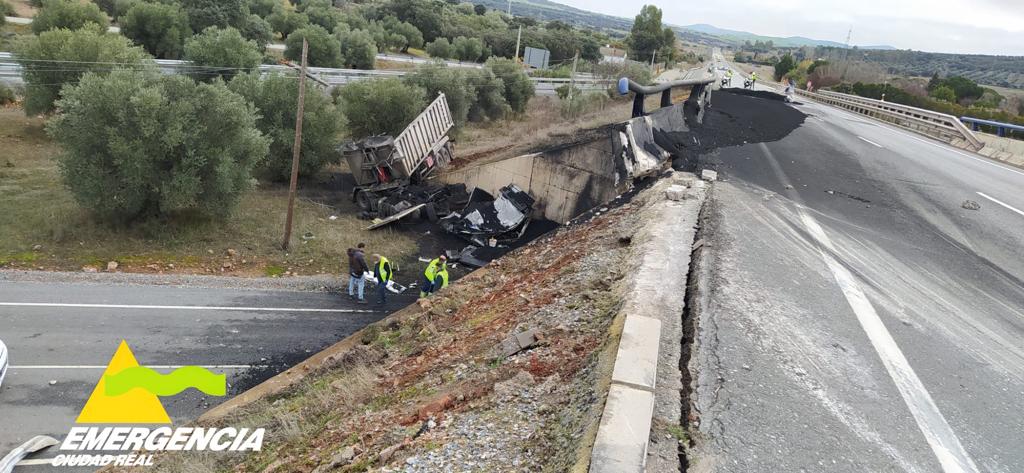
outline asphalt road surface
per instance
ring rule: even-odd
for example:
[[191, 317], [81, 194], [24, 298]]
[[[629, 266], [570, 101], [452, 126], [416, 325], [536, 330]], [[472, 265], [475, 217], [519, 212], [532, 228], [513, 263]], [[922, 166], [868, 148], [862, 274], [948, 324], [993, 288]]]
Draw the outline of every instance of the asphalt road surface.
[[[303, 359], [415, 300], [415, 295], [392, 296], [386, 306], [359, 305], [336, 293], [87, 284], [72, 284], [0, 281], [0, 337], [9, 347], [11, 367], [0, 391], [0, 456], [35, 435], [46, 434], [61, 440], [67, 433], [122, 339], [127, 341], [139, 363], [166, 372], [180, 365], [201, 365], [228, 376], [228, 397], [209, 397], [193, 389], [161, 400], [175, 424], [199, 417], [200, 413]], [[43, 471], [47, 466], [27, 467], [23, 471]], [[41, 458], [52, 457], [56, 453], [42, 454]]]
[[802, 123], [779, 140], [723, 147], [700, 156], [698, 165], [720, 171], [704, 221], [705, 256], [697, 274], [704, 286], [698, 305], [698, 351], [692, 360], [697, 385], [692, 399], [704, 445], [689, 461], [719, 472], [843, 472], [1024, 471], [1024, 239], [1024, 171], [864, 118], [822, 105], [745, 97], [747, 113], [761, 115], [759, 126], [770, 127], [797, 112], [807, 114]]

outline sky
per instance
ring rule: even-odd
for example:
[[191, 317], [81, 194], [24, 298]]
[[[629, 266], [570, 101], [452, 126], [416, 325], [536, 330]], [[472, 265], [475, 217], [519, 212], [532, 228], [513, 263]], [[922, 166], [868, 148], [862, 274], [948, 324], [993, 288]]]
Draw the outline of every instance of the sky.
[[844, 43], [848, 30], [852, 27], [851, 45], [887, 45], [902, 49], [937, 52], [991, 54], [1024, 56], [1024, 0], [790, 0], [775, 2], [747, 0], [706, 1], [678, 0], [617, 1], [613, 0], [553, 0], [579, 8], [627, 18], [635, 17], [644, 3], [653, 3], [663, 10], [663, 22], [675, 25], [687, 25], [701, 23], [768, 36], [801, 36]]

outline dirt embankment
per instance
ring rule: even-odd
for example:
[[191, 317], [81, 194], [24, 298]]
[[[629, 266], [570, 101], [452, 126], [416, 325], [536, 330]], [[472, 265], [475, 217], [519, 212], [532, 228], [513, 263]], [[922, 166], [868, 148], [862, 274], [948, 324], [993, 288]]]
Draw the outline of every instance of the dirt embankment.
[[[614, 208], [600, 208], [582, 217], [583, 221], [557, 230], [475, 272], [438, 294], [429, 304], [414, 305], [358, 333], [344, 342], [285, 390], [227, 412], [210, 424], [268, 428], [263, 451], [246, 456], [164, 455], [155, 471], [186, 471], [305, 472], [346, 471], [585, 471], [600, 417], [606, 376], [610, 371], [621, 322], [616, 318], [624, 290], [623, 277], [636, 267], [629, 254], [639, 211], [647, 197], [642, 193]], [[306, 368], [301, 365], [291, 370], [301, 374]], [[520, 333], [521, 343], [508, 339]]]

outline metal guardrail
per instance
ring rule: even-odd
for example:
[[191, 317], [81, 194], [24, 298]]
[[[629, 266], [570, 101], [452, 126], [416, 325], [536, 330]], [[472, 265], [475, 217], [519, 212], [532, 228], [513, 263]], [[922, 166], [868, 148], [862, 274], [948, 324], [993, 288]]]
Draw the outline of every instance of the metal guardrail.
[[951, 143], [962, 142], [968, 147], [976, 151], [982, 149], [985, 145], [959, 119], [954, 116], [915, 107], [829, 91], [813, 92], [797, 89], [796, 94], [820, 102], [835, 106], [891, 123], [915, 132], [938, 138]]
[[620, 95], [624, 95], [630, 91], [635, 94], [632, 112], [634, 118], [646, 115], [645, 108], [645, 100], [647, 95], [661, 93], [660, 107], [672, 106], [671, 95], [672, 89], [682, 87], [691, 87], [690, 97], [685, 102], [686, 115], [694, 117], [698, 123], [702, 122], [704, 112], [711, 99], [711, 86], [715, 80], [715, 75], [703, 73], [704, 67], [699, 67], [686, 72], [687, 79], [662, 82], [649, 86], [641, 85], [628, 78], [621, 78], [618, 82], [617, 88]]
[[[310, 67], [308, 70], [310, 75], [317, 78], [332, 87], [359, 80], [377, 78], [400, 77], [410, 72], [406, 70], [375, 70], [343, 69]], [[0, 81], [22, 82], [21, 74], [22, 68], [10, 52], [0, 52]], [[538, 95], [556, 95], [558, 87], [568, 84], [574, 80], [567, 78], [549, 78], [531, 77]], [[585, 91], [600, 91], [605, 90], [614, 84], [614, 80], [597, 78], [577, 77], [575, 83], [577, 89]], [[185, 68], [192, 68], [187, 61], [173, 60], [155, 60], [157, 67], [163, 72], [169, 74], [183, 73]], [[260, 65], [258, 69], [262, 74], [289, 72], [293, 70], [286, 65]]]
[[1005, 138], [1007, 130], [1013, 131], [1024, 132], [1024, 126], [1007, 123], [969, 117], [964, 116], [960, 117], [960, 121], [966, 124], [970, 124], [973, 131], [980, 131], [980, 126], [989, 126], [997, 128], [997, 135]]

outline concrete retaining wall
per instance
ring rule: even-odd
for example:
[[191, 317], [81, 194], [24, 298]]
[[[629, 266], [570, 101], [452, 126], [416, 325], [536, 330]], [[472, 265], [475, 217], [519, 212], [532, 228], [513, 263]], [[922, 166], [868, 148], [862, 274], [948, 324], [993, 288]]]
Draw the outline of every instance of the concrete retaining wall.
[[441, 178], [445, 183], [465, 183], [469, 189], [478, 187], [496, 195], [499, 189], [511, 183], [515, 184], [526, 191], [537, 200], [538, 213], [555, 222], [565, 222], [593, 207], [609, 201], [621, 193], [620, 183], [616, 182], [615, 164], [612, 158], [616, 152], [617, 142], [608, 132], [604, 137], [566, 147], [463, 168], [445, 173]]
[[1020, 167], [1024, 167], [1024, 141], [1001, 137], [989, 134], [976, 132], [975, 135], [987, 145], [979, 151], [979, 154]]

